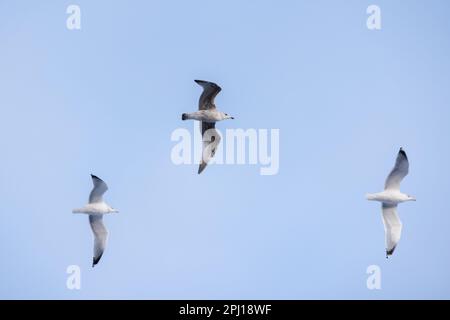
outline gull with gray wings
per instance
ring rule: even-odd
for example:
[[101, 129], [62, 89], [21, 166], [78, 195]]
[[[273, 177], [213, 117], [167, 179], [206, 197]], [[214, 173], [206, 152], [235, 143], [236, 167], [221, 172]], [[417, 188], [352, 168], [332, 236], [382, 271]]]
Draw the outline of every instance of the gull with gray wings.
[[217, 147], [221, 139], [219, 134], [215, 127], [216, 122], [228, 119], [235, 119], [222, 111], [217, 110], [214, 100], [217, 95], [222, 89], [216, 84], [211, 82], [200, 80], [196, 80], [194, 81], [204, 89], [199, 100], [199, 110], [195, 112], [182, 114], [182, 120], [196, 120], [201, 122], [200, 128], [202, 136], [203, 145], [202, 152], [202, 159], [199, 167], [198, 174], [200, 174], [206, 167], [210, 159], [214, 157]]
[[94, 245], [93, 262], [92, 267], [94, 267], [100, 260], [106, 247], [108, 232], [103, 223], [103, 215], [111, 213], [117, 213], [118, 211], [107, 204], [103, 199], [103, 195], [108, 189], [107, 184], [101, 179], [96, 176], [91, 174], [91, 176], [94, 186], [89, 196], [89, 202], [83, 207], [78, 209], [74, 209], [72, 213], [88, 214], [90, 225], [94, 235]]
[[382, 215], [385, 231], [386, 257], [392, 255], [397, 246], [401, 236], [402, 224], [397, 213], [397, 208], [398, 204], [409, 201], [415, 201], [417, 200], [413, 197], [400, 191], [400, 184], [403, 179], [409, 172], [409, 161], [405, 151], [401, 147], [397, 156], [396, 162], [394, 167], [388, 176], [385, 183], [385, 190], [381, 192], [372, 194], [367, 194], [366, 198], [371, 201], [377, 201], [382, 203]]

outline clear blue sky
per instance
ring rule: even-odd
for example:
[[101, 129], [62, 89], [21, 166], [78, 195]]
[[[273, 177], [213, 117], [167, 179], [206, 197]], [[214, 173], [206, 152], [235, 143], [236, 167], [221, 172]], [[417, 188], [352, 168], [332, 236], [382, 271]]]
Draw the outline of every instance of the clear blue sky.
[[[371, 299], [392, 298], [450, 298], [450, 168], [450, 25], [448, 1], [368, 1], [362, 0], [292, 1], [1, 1], [0, 13], [0, 298], [26, 298], [91, 299], [96, 298], [179, 299], [253, 298], [260, 299], [345, 298]], [[192, 123], [181, 122], [180, 113], [195, 110], [201, 89], [192, 81], [197, 78], [216, 81], [223, 89], [216, 101], [219, 107], [237, 118], [217, 125], [221, 128], [280, 128], [280, 168], [278, 176], [260, 176], [257, 165], [211, 166], [197, 176], [197, 165], [175, 166], [170, 159], [172, 131], [181, 126], [193, 131]], [[418, 201], [401, 205], [399, 211], [404, 227], [399, 247], [392, 258], [386, 261], [380, 205], [364, 200], [365, 192], [380, 192], [400, 146], [404, 147], [410, 159], [410, 175], [403, 181], [402, 190], [417, 197]], [[91, 188], [90, 172], [102, 177], [110, 187], [105, 199], [121, 213], [104, 218], [111, 235], [108, 247], [98, 266], [91, 269], [92, 237], [86, 216], [72, 215], [71, 210], [84, 204]], [[382, 31], [369, 31], [366, 27], [366, 7], [372, 3], [382, 7]], [[366, 267], [379, 264], [382, 272], [382, 290], [372, 292], [366, 288]], [[82, 30], [66, 30], [66, 7], [74, 3], [81, 6]], [[81, 291], [66, 289], [66, 266], [76, 264], [82, 268]]]

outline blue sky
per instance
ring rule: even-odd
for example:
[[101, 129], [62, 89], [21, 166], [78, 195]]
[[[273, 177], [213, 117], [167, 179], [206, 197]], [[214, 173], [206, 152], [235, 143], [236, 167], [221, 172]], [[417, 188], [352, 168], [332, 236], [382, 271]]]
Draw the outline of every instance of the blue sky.
[[[450, 137], [450, 26], [448, 1], [366, 1], [362, 0], [282, 1], [11, 1], [1, 0], [0, 5], [0, 216], [0, 298], [113, 299], [313, 299], [361, 299], [450, 298], [450, 256], [449, 243]], [[196, 165], [174, 165], [171, 161], [171, 133], [178, 128], [193, 130], [192, 124], [180, 120], [181, 113], [195, 110], [201, 89], [192, 81], [198, 78], [217, 82], [223, 89], [216, 101], [219, 107], [237, 119], [218, 124], [219, 129], [231, 128], [280, 129], [280, 170], [276, 176], [260, 176], [258, 165], [211, 165], [199, 177]], [[403, 223], [402, 239], [393, 257], [386, 261], [380, 205], [364, 200], [365, 192], [380, 192], [400, 146], [404, 147], [410, 159], [410, 174], [401, 185], [404, 191], [417, 197], [418, 202], [402, 204], [398, 210]], [[86, 216], [72, 215], [71, 210], [84, 204], [91, 188], [90, 172], [102, 177], [110, 187], [105, 199], [121, 213], [104, 218], [111, 235], [101, 262], [92, 270], [92, 237]], [[366, 8], [373, 3], [381, 6], [382, 30], [370, 32], [366, 27]], [[81, 9], [81, 30], [70, 31], [66, 27], [66, 7], [77, 3]], [[366, 289], [366, 267], [379, 264], [382, 273], [381, 290]], [[70, 265], [81, 266], [81, 290], [66, 289], [66, 268]]]

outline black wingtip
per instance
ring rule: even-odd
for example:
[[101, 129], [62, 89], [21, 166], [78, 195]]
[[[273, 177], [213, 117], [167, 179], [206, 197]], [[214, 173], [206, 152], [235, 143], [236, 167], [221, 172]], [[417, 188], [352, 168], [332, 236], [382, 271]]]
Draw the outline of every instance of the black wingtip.
[[91, 178], [94, 179], [101, 181], [104, 181], [102, 179], [95, 175], [91, 174]]
[[93, 258], [93, 262], [92, 267], [96, 267], [94, 266], [97, 265], [100, 260], [102, 256], [102, 253], [100, 256], [96, 258], [94, 256]]
[[207, 84], [215, 88], [219, 93], [222, 90], [220, 86], [215, 83], [210, 81], [200, 80], [194, 80], [196, 83], [203, 87], [203, 85]]
[[185, 120], [187, 120], [187, 114], [185, 113], [182, 114], [182, 118], [183, 122]]
[[395, 246], [390, 250], [386, 250], [386, 258], [389, 258], [389, 256], [393, 255], [394, 252], [396, 248], [396, 246]]
[[202, 163], [199, 165], [198, 174], [201, 174], [203, 172], [207, 165], [207, 163]]
[[405, 157], [406, 159], [407, 157], [406, 153], [402, 147], [401, 147], [399, 151], [399, 153]]

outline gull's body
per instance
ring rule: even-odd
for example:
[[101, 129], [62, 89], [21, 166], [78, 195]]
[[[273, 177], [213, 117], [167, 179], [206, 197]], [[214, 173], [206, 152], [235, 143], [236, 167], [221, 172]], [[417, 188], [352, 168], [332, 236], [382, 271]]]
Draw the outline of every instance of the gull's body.
[[400, 203], [406, 202], [411, 200], [410, 196], [399, 191], [393, 190], [386, 190], [384, 191], [379, 193], [369, 194], [367, 195], [367, 199], [373, 201], [378, 201], [387, 204], [392, 205], [396, 205]]
[[101, 203], [90, 203], [86, 204], [83, 208], [75, 209], [74, 208], [73, 213], [79, 213], [93, 215], [101, 215], [116, 212], [114, 209], [104, 202], [99, 202]]
[[106, 183], [95, 175], [91, 175], [94, 186], [89, 197], [89, 203], [82, 208], [75, 209], [71, 212], [85, 214], [89, 215], [89, 222], [94, 235], [94, 246], [93, 267], [97, 264], [102, 256], [106, 246], [108, 236], [108, 232], [103, 223], [103, 215], [106, 214], [119, 212], [103, 201], [103, 195], [108, 189]]
[[188, 113], [183, 114], [185, 115], [183, 120], [195, 120], [204, 122], [213, 123], [227, 119], [225, 114], [224, 113], [214, 109], [210, 110], [201, 110], [196, 112]]
[[385, 190], [379, 193], [367, 194], [366, 196], [368, 200], [382, 202], [382, 207], [383, 221], [385, 229], [386, 256], [392, 255], [401, 237], [402, 225], [397, 213], [397, 205], [404, 202], [417, 200], [413, 197], [400, 191], [400, 184], [403, 179], [409, 172], [409, 162], [406, 154], [404, 150], [400, 148], [395, 165], [385, 182]]
[[217, 95], [222, 89], [217, 84], [210, 82], [199, 80], [195, 80], [196, 83], [203, 87], [203, 91], [199, 100], [199, 110], [195, 112], [182, 114], [182, 120], [196, 120], [201, 122], [200, 128], [202, 135], [203, 144], [202, 157], [202, 161], [200, 164], [198, 172], [200, 174], [206, 167], [210, 159], [215, 156], [216, 149], [221, 139], [219, 134], [215, 128], [215, 124], [216, 122], [228, 119], [235, 119], [224, 112], [217, 110], [214, 100]]

